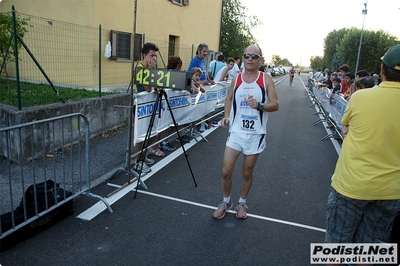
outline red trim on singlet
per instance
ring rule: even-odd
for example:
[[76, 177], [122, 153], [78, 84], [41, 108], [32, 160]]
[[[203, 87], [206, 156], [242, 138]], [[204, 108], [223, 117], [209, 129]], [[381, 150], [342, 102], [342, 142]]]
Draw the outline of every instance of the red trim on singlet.
[[[264, 77], [263, 73], [259, 71], [258, 73], [258, 77], [256, 81], [257, 85], [262, 89], [265, 90], [265, 84]], [[239, 73], [237, 76], [235, 83], [234, 89], [236, 90], [243, 82], [242, 75], [242, 73]]]

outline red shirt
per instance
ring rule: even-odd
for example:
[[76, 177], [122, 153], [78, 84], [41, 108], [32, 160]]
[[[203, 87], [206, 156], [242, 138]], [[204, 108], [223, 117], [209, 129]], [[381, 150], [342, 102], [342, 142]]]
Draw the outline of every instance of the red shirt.
[[346, 90], [347, 92], [348, 86], [346, 82], [344, 78], [341, 82], [341, 93], [344, 94], [345, 94]]

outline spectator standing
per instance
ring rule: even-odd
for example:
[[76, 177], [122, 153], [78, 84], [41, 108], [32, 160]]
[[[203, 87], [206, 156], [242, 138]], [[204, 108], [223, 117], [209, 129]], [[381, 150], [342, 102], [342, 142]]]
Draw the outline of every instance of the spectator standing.
[[362, 70], [358, 71], [355, 75], [355, 79], [356, 81], [364, 77], [369, 76], [371, 75], [365, 70]]
[[341, 82], [341, 91], [342, 95], [343, 93], [344, 95], [348, 88], [348, 86], [345, 80], [345, 75], [348, 73], [350, 73], [350, 69], [348, 65], [346, 64], [344, 64], [340, 66], [339, 71], [339, 77], [340, 77], [342, 81]]
[[317, 70], [313, 76], [317, 83], [318, 82], [322, 82], [324, 78], [320, 68], [318, 69]]
[[331, 183], [332, 191], [328, 197], [326, 223], [327, 227], [325, 239], [326, 243], [386, 243], [390, 241], [390, 232], [392, 223], [396, 214], [400, 209], [400, 104], [400, 44], [390, 48], [382, 58], [381, 71], [382, 81], [379, 86], [373, 89], [363, 89], [353, 95], [346, 108], [341, 124], [346, 127], [342, 131], [344, 138], [341, 153], [338, 159]]
[[361, 89], [372, 88], [375, 86], [375, 82], [373, 78], [370, 76], [366, 76], [364, 77], [359, 80], [360, 82], [360, 87]]
[[[332, 73], [329, 71], [328, 70], [327, 77], [328, 77], [326, 81], [325, 81], [321, 84], [318, 85], [319, 88], [324, 87], [331, 89], [333, 88], [332, 79]], [[336, 76], [335, 79], [337, 76], [336, 74]]]
[[314, 75], [313, 71], [314, 70], [310, 69], [308, 75], [308, 79], [312, 79]]
[[214, 82], [208, 78], [206, 71], [205, 62], [204, 60], [208, 53], [209, 49], [208, 45], [204, 43], [202, 43], [198, 45], [196, 52], [196, 56], [193, 57], [191, 61], [187, 70], [189, 73], [194, 67], [198, 67], [202, 70], [202, 74], [200, 78], [200, 83], [204, 85], [207, 84], [214, 84]]
[[221, 183], [223, 195], [223, 202], [218, 207], [213, 214], [214, 219], [222, 219], [225, 215], [226, 211], [232, 207], [231, 192], [232, 180], [232, 176], [237, 159], [243, 151], [244, 157], [242, 168], [242, 183], [240, 197], [236, 210], [236, 218], [243, 219], [247, 217], [247, 207], [246, 202], [248, 194], [252, 185], [253, 174], [253, 170], [258, 158], [259, 154], [265, 149], [266, 127], [269, 112], [277, 111], [279, 107], [278, 97], [274, 82], [270, 75], [258, 70], [263, 60], [261, 49], [258, 46], [252, 45], [245, 49], [243, 57], [245, 71], [232, 79], [231, 85], [225, 103], [225, 115], [220, 124], [225, 128], [229, 123], [229, 136], [227, 140], [224, 155], [221, 179]]
[[222, 54], [220, 54], [217, 56], [217, 60], [210, 64], [209, 72], [208, 73], [208, 77], [209, 79], [214, 81], [215, 83], [215, 77], [220, 70], [221, 69], [227, 65], [223, 62], [225, 58]]
[[351, 73], [346, 73], [344, 77], [344, 80], [347, 86], [347, 89], [344, 94], [344, 98], [347, 100], [349, 100], [352, 94], [356, 91], [356, 87], [354, 83], [355, 77], [355, 75]]
[[[160, 49], [153, 43], [145, 43], [141, 49], [142, 59], [138, 66], [138, 67], [143, 68], [155, 68], [157, 60], [157, 53]], [[141, 169], [142, 173], [147, 173], [151, 171], [151, 168], [147, 165], [153, 164], [155, 160], [148, 158], [143, 153], [142, 156], [139, 154], [134, 160], [135, 165], [136, 169]], [[137, 92], [145, 92], [145, 91], [149, 93], [153, 91], [153, 87], [151, 86], [137, 85]], [[141, 150], [143, 143], [137, 143], [134, 148], [135, 153]], [[149, 140], [150, 143], [155, 143], [155, 139], [154, 137]]]

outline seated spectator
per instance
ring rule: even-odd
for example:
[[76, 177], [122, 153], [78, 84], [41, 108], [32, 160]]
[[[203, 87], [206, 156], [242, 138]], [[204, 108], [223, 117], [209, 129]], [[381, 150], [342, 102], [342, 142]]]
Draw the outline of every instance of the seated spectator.
[[236, 56], [235, 58], [234, 56], [235, 63], [232, 69], [228, 71], [228, 81], [230, 81], [235, 75], [236, 77], [236, 74], [240, 73], [239, 66], [240, 61], [240, 57]]
[[200, 92], [205, 93], [205, 89], [204, 88], [199, 81], [202, 74], [202, 70], [200, 68], [196, 67], [195, 67], [190, 71], [192, 75], [192, 94], [197, 94]]
[[[192, 89], [191, 93], [194, 94], [198, 94], [199, 92], [204, 93], [206, 92], [204, 88], [200, 83], [200, 77], [202, 74], [202, 70], [199, 68], [195, 67], [190, 71], [192, 75]], [[206, 123], [204, 122], [202, 122], [199, 130], [200, 132], [204, 132], [206, 128]]]
[[227, 61], [226, 65], [220, 69], [218, 73], [216, 74], [214, 78], [214, 82], [225, 81], [229, 80], [228, 79], [229, 73], [228, 73], [233, 67], [235, 63], [235, 61], [233, 58], [229, 58]]
[[[182, 68], [183, 64], [181, 58], [178, 56], [170, 56], [169, 60], [168, 61], [167, 69], [180, 71]], [[175, 147], [170, 145], [169, 140], [168, 138], [158, 144], [158, 148], [163, 151], [173, 151], [177, 148]], [[174, 129], [175, 128], [171, 127], [166, 130], [162, 132], [161, 131], [158, 137], [162, 139], [172, 134]]]

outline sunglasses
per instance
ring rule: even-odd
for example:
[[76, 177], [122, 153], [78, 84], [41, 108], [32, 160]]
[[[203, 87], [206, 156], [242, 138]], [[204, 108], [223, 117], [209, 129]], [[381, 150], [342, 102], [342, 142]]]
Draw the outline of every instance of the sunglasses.
[[251, 57], [253, 59], [257, 59], [261, 57], [260, 55], [256, 54], [251, 54], [247, 53], [242, 56], [246, 59], [249, 59]]

